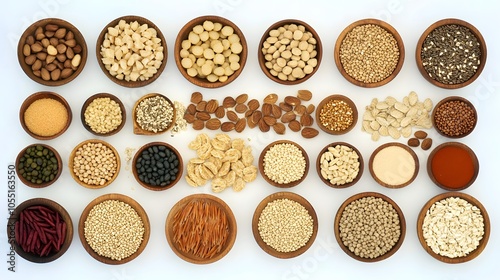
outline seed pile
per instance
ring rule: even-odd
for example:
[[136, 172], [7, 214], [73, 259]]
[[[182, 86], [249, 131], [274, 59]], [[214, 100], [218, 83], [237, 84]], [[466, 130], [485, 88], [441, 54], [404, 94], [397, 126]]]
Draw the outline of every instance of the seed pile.
[[168, 100], [161, 96], [153, 96], [145, 99], [140, 102], [136, 108], [136, 122], [142, 129], [156, 133], [164, 131], [170, 127], [173, 121], [175, 121], [175, 111], [173, 106]]
[[164, 145], [153, 145], [142, 151], [140, 155], [138, 156], [135, 167], [136, 168], [139, 180], [144, 183], [153, 187], [163, 187], [169, 185], [176, 180], [179, 173], [179, 159], [176, 153], [168, 147]]
[[342, 100], [332, 99], [327, 102], [324, 105], [320, 110], [319, 118], [319, 122], [325, 127], [329, 130], [338, 132], [343, 131], [349, 128], [353, 123], [354, 119], [353, 114], [354, 114], [353, 109], [348, 103]]
[[41, 145], [34, 145], [29, 147], [28, 147], [22, 156], [19, 160], [18, 165], [19, 175], [28, 181], [34, 184], [40, 184], [47, 183], [54, 180], [59, 170], [58, 163], [57, 159], [53, 151], [48, 148]]
[[474, 127], [477, 120], [476, 115], [473, 108], [466, 103], [462, 101], [455, 100], [451, 100], [444, 103], [437, 107], [434, 115], [434, 119], [436, 127], [440, 131], [445, 135], [455, 137], [464, 135], [470, 133]]
[[100, 98], [96, 98], [91, 102], [89, 104], [85, 110], [84, 115], [86, 124], [96, 133], [108, 133], [115, 130], [121, 125], [122, 121], [122, 112], [119, 104], [115, 101], [108, 97], [104, 97]]
[[272, 146], [265, 154], [263, 160], [264, 173], [270, 180], [279, 184], [286, 184], [300, 180], [304, 176], [306, 169], [306, 160], [301, 150], [296, 145], [289, 143], [280, 143]]
[[320, 159], [320, 172], [322, 177], [333, 185], [341, 186], [345, 184], [353, 182], [359, 174], [360, 168], [359, 156], [355, 150], [348, 146], [344, 145], [335, 145], [337, 146], [328, 147], [327, 151], [321, 154]]
[[112, 149], [105, 144], [89, 142], [77, 148], [73, 160], [73, 166], [71, 166], [76, 177], [82, 182], [89, 185], [101, 186], [112, 180], [118, 170], [118, 159]]
[[68, 122], [69, 114], [63, 103], [51, 98], [43, 98], [37, 100], [30, 104], [24, 113], [24, 121], [28, 130], [37, 135], [46, 137], [53, 136], [62, 131]]

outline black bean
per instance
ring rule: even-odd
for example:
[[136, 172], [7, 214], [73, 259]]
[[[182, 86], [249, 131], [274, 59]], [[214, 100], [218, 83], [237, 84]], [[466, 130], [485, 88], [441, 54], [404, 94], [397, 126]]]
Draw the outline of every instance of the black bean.
[[171, 184], [173, 178], [175, 178], [179, 171], [177, 167], [179, 163], [177, 155], [164, 145], [155, 145], [148, 148], [142, 152], [137, 161], [141, 160], [141, 165], [142, 169], [137, 171], [140, 173], [139, 180], [152, 186], [165, 186]]

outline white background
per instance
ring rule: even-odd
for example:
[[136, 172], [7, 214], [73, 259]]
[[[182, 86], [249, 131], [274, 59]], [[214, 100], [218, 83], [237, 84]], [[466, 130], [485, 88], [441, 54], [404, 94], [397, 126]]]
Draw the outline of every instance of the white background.
[[[496, 1], [428, 1], [424, 0], [332, 1], [191, 0], [187, 1], [103, 1], [35, 0], [37, 1], [4, 1], [0, 19], [2, 28], [0, 59], [3, 66], [0, 77], [2, 106], [0, 126], [3, 137], [1, 164], [0, 217], [0, 279], [52, 279], [56, 278], [87, 279], [148, 279], [152, 278], [201, 279], [435, 279], [443, 280], [476, 279], [495, 279], [500, 271], [498, 263], [500, 212], [498, 201], [500, 190], [497, 183], [499, 149], [495, 134], [500, 121], [498, 112], [500, 81], [497, 67], [500, 45], [497, 27], [499, 7]], [[356, 104], [361, 115], [372, 98], [384, 98], [389, 95], [401, 98], [414, 89], [422, 99], [429, 97], [436, 103], [445, 96], [456, 95], [466, 97], [473, 101], [480, 116], [475, 132], [460, 141], [470, 146], [476, 153], [480, 162], [480, 171], [476, 182], [465, 191], [481, 201], [490, 215], [492, 231], [488, 245], [481, 255], [468, 263], [451, 265], [437, 261], [422, 249], [416, 233], [416, 219], [421, 208], [431, 197], [443, 192], [429, 180], [425, 167], [428, 153], [416, 148], [420, 163], [420, 171], [414, 183], [402, 189], [391, 190], [381, 187], [371, 178], [366, 165], [373, 149], [392, 139], [384, 138], [378, 142], [372, 142], [369, 135], [360, 131], [360, 121], [352, 132], [342, 136], [321, 135], [309, 141], [288, 130], [285, 138], [295, 141], [305, 148], [313, 165], [321, 147], [335, 141], [348, 141], [360, 150], [365, 160], [365, 173], [357, 184], [347, 189], [331, 189], [319, 180], [314, 165], [303, 183], [289, 190], [304, 196], [315, 207], [319, 220], [319, 231], [315, 242], [307, 252], [293, 259], [277, 259], [264, 252], [256, 243], [251, 231], [251, 219], [256, 206], [266, 195], [282, 190], [269, 185], [260, 177], [239, 194], [229, 189], [218, 195], [233, 209], [238, 225], [237, 239], [232, 250], [220, 261], [207, 265], [195, 265], [179, 259], [169, 247], [164, 234], [165, 219], [170, 208], [180, 199], [193, 193], [211, 193], [209, 187], [191, 188], [183, 179], [168, 191], [154, 192], [143, 188], [134, 180], [129, 166], [125, 161], [125, 147], [137, 148], [151, 141], [167, 141], [180, 150], [186, 163], [195, 154], [186, 147], [197, 133], [191, 129], [173, 137], [169, 133], [152, 137], [132, 134], [131, 109], [135, 101], [145, 93], [160, 92], [187, 105], [192, 91], [201, 91], [207, 99], [246, 93], [259, 100], [272, 91], [281, 96], [294, 95], [298, 89], [310, 89], [314, 95], [312, 102], [317, 105], [327, 95], [339, 93], [349, 96]], [[32, 197], [45, 197], [55, 200], [68, 210], [75, 226], [75, 234], [69, 250], [58, 260], [45, 264], [33, 264], [17, 256], [15, 273], [7, 271], [7, 255], [9, 247], [6, 241], [7, 195], [7, 165], [14, 162], [19, 151], [27, 145], [38, 142], [23, 131], [18, 119], [20, 105], [27, 96], [42, 89], [55, 91], [67, 99], [73, 111], [73, 122], [67, 131], [57, 139], [43, 142], [56, 148], [62, 156], [64, 164], [63, 174], [54, 184], [44, 189], [30, 189], [17, 181], [17, 204]], [[249, 48], [248, 61], [240, 77], [231, 84], [219, 89], [202, 89], [187, 82], [176, 68], [172, 52], [177, 33], [184, 24], [196, 17], [211, 14], [219, 15], [230, 19], [240, 27], [246, 37]], [[159, 26], [166, 38], [169, 52], [166, 69], [157, 81], [144, 88], [131, 89], [119, 86], [107, 79], [98, 66], [95, 54], [95, 42], [101, 30], [108, 22], [122, 15], [139, 15], [149, 19]], [[145, 208], [151, 222], [151, 235], [148, 245], [140, 256], [131, 262], [118, 266], [105, 265], [90, 257], [80, 244], [77, 227], [81, 212], [92, 199], [103, 194], [115, 192], [131, 196]], [[380, 262], [367, 264], [352, 259], [341, 250], [333, 236], [333, 218], [341, 203], [351, 195], [366, 191], [375, 191], [388, 195], [402, 208], [407, 222], [407, 232], [401, 248], [390, 258]], [[486, 66], [480, 78], [466, 88], [446, 90], [431, 85], [418, 72], [415, 62], [416, 41], [427, 27], [438, 20], [451, 17], [460, 18], [476, 26], [485, 38], [488, 50]], [[372, 17], [387, 21], [398, 30], [404, 42], [406, 53], [404, 66], [395, 80], [380, 88], [368, 89], [357, 87], [346, 81], [336, 69], [333, 57], [333, 47], [340, 32], [353, 21]], [[89, 49], [89, 56], [84, 70], [75, 80], [64, 86], [51, 88], [34, 83], [23, 73], [17, 61], [16, 48], [19, 35], [33, 22], [44, 17], [57, 17], [72, 22], [83, 34]], [[68, 156], [75, 145], [93, 136], [83, 128], [79, 117], [82, 104], [90, 96], [99, 92], [109, 92], [121, 98], [127, 109], [126, 125], [119, 134], [104, 139], [116, 147], [122, 159], [122, 168], [116, 181], [104, 189], [94, 190], [83, 188], [72, 179], [67, 168]], [[297, 86], [285, 86], [272, 82], [260, 70], [257, 59], [258, 43], [263, 33], [272, 23], [287, 18], [296, 18], [309, 23], [320, 35], [324, 50], [323, 60], [317, 73], [309, 80]], [[262, 148], [272, 141], [280, 139], [276, 134], [247, 129], [240, 135], [233, 133], [231, 137], [244, 137], [252, 147], [256, 160]], [[449, 141], [431, 130], [434, 146]]]

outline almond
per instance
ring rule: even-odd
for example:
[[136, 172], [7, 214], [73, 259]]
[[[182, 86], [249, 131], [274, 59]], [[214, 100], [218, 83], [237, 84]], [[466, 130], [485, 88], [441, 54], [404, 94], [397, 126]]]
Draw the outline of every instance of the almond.
[[[59, 28], [59, 26], [55, 24], [48, 24], [45, 26], [45, 30], [50, 31], [54, 31], [54, 32], [58, 30]], [[38, 30], [37, 31], [38, 33]]]
[[428, 134], [425, 131], [419, 130], [415, 132], [414, 135], [416, 138], [420, 139], [424, 139], [426, 138]]
[[238, 120], [235, 125], [235, 128], [234, 128], [236, 132], [240, 133], [241, 132], [245, 129], [246, 125], [246, 119], [242, 118]]
[[253, 115], [247, 118], [247, 123], [248, 127], [252, 129], [256, 127], [258, 124], [258, 122], [254, 122], [252, 117]]
[[311, 126], [314, 122], [314, 120], [311, 115], [310, 115], [306, 113], [304, 114], [300, 117], [300, 121], [301, 125], [306, 126]]
[[235, 111], [238, 113], [244, 113], [246, 112], [248, 108], [247, 105], [240, 103], [238, 103], [235, 108]]
[[215, 112], [215, 116], [218, 118], [223, 118], [225, 115], [225, 110], [223, 106], [218, 106], [218, 107]]
[[264, 122], [270, 126], [274, 125], [277, 122], [275, 118], [271, 116], [264, 116], [263, 118]]
[[294, 110], [293, 110], [296, 115], [301, 116], [306, 112], [306, 107], [304, 105], [300, 104], [296, 106], [295, 106]]
[[212, 99], [208, 101], [206, 105], [205, 111], [210, 114], [215, 113], [219, 105], [217, 100], [213, 99]]
[[54, 33], [54, 37], [59, 38], [57, 39], [61, 39], [65, 37], [67, 32], [66, 28], [60, 28]]
[[284, 124], [280, 123], [276, 123], [272, 126], [273, 128], [273, 129], [277, 134], [281, 135], [285, 134], [286, 130], [286, 128]]
[[297, 97], [302, 100], [307, 101], [311, 100], [312, 96], [312, 93], [308, 90], [298, 90]]
[[223, 103], [223, 107], [226, 108], [231, 108], [235, 106], [236, 104], [236, 102], [233, 97], [229, 96], [225, 98], [224, 97]]
[[293, 106], [290, 105], [285, 103], [286, 102], [281, 102], [280, 101], [279, 106], [283, 111], [288, 112], [293, 110]]
[[203, 121], [207, 121], [207, 120], [211, 119], [210, 113], [209, 115], [207, 112], [197, 112], [195, 115], [196, 118]]
[[273, 93], [270, 94], [269, 94], [264, 98], [263, 102], [269, 104], [275, 104], [277, 102], [278, 98], [277, 94]]
[[215, 130], [219, 129], [221, 125], [221, 121], [219, 119], [215, 118], [211, 118], [205, 123], [205, 127], [210, 130]]
[[247, 104], [249, 109], [253, 111], [258, 109], [260, 106], [260, 102], [258, 100], [254, 99], [251, 100], [247, 102], [249, 103]]
[[230, 121], [235, 122], [239, 120], [239, 118], [237, 114], [233, 111], [227, 111], [226, 115], [227, 117]]
[[304, 138], [308, 138], [307, 139], [316, 137], [319, 133], [319, 131], [317, 129], [309, 127], [306, 127], [302, 129], [301, 134]]
[[302, 101], [298, 98], [293, 96], [286, 96], [284, 100], [285, 103], [290, 105], [292, 106], [296, 106], [300, 104], [301, 102]]
[[270, 130], [270, 126], [267, 124], [266, 123], [263, 119], [264, 118], [261, 118], [258, 124], [259, 128], [262, 132], [268, 132]]
[[254, 111], [252, 110], [247, 110], [244, 115], [245, 115], [246, 118], [252, 117], [250, 116], [252, 115]]
[[197, 103], [196, 108], [197, 111], [202, 112], [206, 110], [206, 106], [207, 102], [205, 101], [199, 101], [201, 102]]
[[235, 126], [236, 125], [232, 122], [225, 122], [221, 124], [221, 127], [220, 127], [223, 132], [229, 132], [233, 130], [234, 130]]
[[254, 111], [251, 117], [253, 123], [258, 124], [258, 123], [262, 117], [262, 112], [258, 110], [256, 111]]
[[277, 119], [279, 119], [280, 118], [282, 114], [282, 110], [281, 109], [278, 105], [274, 104], [272, 106], [272, 116]]
[[235, 100], [237, 104], [241, 104], [245, 103], [248, 99], [248, 94], [244, 93], [245, 94], [239, 94], [241, 95], [237, 96]]
[[197, 130], [201, 130], [203, 129], [205, 125], [204, 126], [204, 121], [200, 120], [196, 119], [198, 120], [194, 120], [194, 122], [192, 124], [193, 129]]
[[315, 105], [313, 104], [309, 104], [306, 108], [306, 113], [311, 114], [315, 111]]
[[420, 143], [419, 139], [415, 138], [410, 138], [407, 143], [409, 147], [410, 146], [413, 147], [417, 147], [421, 144]]
[[294, 112], [292, 111], [288, 112], [286, 112], [286, 113], [282, 115], [281, 120], [282, 123], [287, 123], [291, 121], [296, 119], [296, 116]]
[[70, 68], [66, 68], [62, 70], [61, 74], [61, 78], [64, 79], [72, 75], [74, 71]]
[[302, 127], [299, 121], [295, 120], [293, 120], [288, 123], [288, 127], [293, 131], [296, 132], [300, 131]]
[[427, 138], [423, 140], [421, 144], [421, 148], [424, 150], [427, 150], [431, 148], [432, 144], [432, 140], [431, 138]]
[[264, 116], [268, 116], [272, 114], [272, 104], [266, 103], [265, 102], [262, 106], [262, 113]]

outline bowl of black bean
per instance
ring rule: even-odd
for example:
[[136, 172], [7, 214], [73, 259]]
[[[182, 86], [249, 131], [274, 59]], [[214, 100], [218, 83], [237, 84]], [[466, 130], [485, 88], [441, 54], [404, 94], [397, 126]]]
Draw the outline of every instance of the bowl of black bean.
[[139, 184], [148, 189], [156, 191], [160, 191], [168, 189], [175, 185], [179, 180], [182, 175], [183, 167], [182, 157], [178, 151], [172, 146], [163, 142], [151, 142], [141, 147], [136, 153], [133, 159], [133, 173], [135, 178]]
[[16, 161], [16, 170], [19, 175], [20, 180], [27, 186], [35, 188], [41, 188], [49, 186], [58, 179], [62, 171], [62, 161], [58, 152], [50, 146], [45, 144], [33, 144], [24, 148], [18, 155]]

